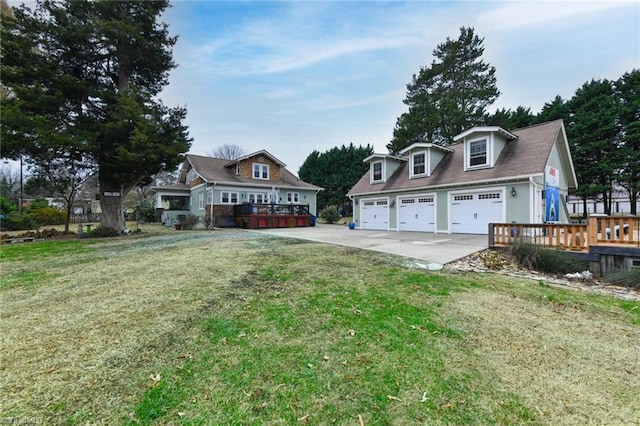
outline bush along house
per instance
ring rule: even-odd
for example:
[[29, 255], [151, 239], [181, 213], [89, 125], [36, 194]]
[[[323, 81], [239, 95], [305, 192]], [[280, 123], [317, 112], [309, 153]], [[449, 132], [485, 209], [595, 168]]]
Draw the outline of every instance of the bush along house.
[[285, 164], [266, 151], [262, 150], [234, 160], [230, 160], [189, 154], [182, 165], [177, 184], [152, 187], [155, 192], [157, 216], [168, 227], [197, 217], [199, 226], [263, 228], [305, 226], [314, 225], [317, 211], [316, 195], [322, 188], [303, 181], [287, 170]]
[[354, 202], [354, 225], [360, 229], [454, 233], [488, 234], [488, 223], [566, 223], [570, 220], [565, 201], [569, 190], [578, 186], [569, 146], [562, 119], [509, 131], [496, 126], [474, 127], [455, 136], [453, 144], [446, 146], [427, 143], [415, 143], [401, 151], [400, 155], [374, 154], [363, 160], [369, 163], [369, 170], [347, 194]]

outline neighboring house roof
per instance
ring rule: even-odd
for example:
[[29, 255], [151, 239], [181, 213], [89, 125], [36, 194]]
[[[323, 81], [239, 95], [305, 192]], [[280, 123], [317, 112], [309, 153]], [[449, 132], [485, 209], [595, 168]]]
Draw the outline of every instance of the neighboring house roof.
[[[185, 174], [190, 164], [200, 177], [210, 184], [222, 184], [238, 186], [246, 186], [257, 187], [255, 186], [271, 187], [275, 185], [282, 187], [316, 190], [322, 190], [323, 188], [303, 181], [285, 168], [283, 163], [264, 150], [245, 156], [240, 159], [231, 161], [227, 159], [219, 159], [211, 157], [188, 154], [182, 169], [179, 180], [181, 182], [185, 182]], [[280, 179], [263, 181], [241, 176], [236, 174], [234, 165], [239, 162], [249, 160], [253, 157], [263, 155], [268, 157], [273, 161], [280, 166]]]
[[[415, 189], [478, 184], [543, 175], [553, 146], [557, 141], [562, 161], [569, 167], [564, 171], [568, 174], [567, 179], [571, 188], [576, 187], [577, 184], [562, 120], [557, 120], [503, 133], [511, 139], [505, 145], [496, 161], [494, 167], [468, 171], [464, 171], [464, 144], [460, 143], [447, 146], [453, 151], [445, 155], [429, 177], [411, 178], [408, 170], [409, 162], [404, 161], [384, 183], [371, 183], [370, 170], [363, 176], [349, 192], [348, 196], [386, 192], [403, 191]], [[469, 133], [465, 132], [457, 136], [458, 139]]]

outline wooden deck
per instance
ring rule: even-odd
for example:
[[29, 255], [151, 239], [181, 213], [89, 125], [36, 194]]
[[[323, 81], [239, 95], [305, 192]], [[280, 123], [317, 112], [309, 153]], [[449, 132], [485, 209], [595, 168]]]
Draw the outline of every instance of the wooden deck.
[[315, 224], [309, 210], [309, 205], [283, 204], [252, 204], [247, 203], [234, 206], [234, 219], [237, 226], [242, 228], [249, 229], [281, 228], [288, 227], [302, 227], [311, 226]]
[[489, 225], [489, 247], [505, 247], [514, 242], [524, 241], [542, 245], [550, 248], [589, 253], [593, 247], [619, 247], [636, 248], [640, 247], [640, 217], [634, 216], [626, 216], [622, 217], [589, 217], [587, 225], [575, 224], [523, 224], [513, 223], [509, 224], [497, 223]]

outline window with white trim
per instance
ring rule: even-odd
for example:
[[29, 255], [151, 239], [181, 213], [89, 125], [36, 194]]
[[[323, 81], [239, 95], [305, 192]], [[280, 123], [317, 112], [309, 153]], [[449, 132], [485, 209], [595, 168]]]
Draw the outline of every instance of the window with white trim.
[[268, 194], [266, 193], [249, 193], [248, 195], [248, 199], [249, 203], [255, 204], [259, 204], [268, 203]]
[[415, 153], [412, 156], [412, 176], [417, 176], [426, 175], [426, 154], [423, 150], [423, 152]]
[[382, 161], [372, 162], [372, 182], [381, 182], [383, 179], [383, 165]]
[[213, 204], [213, 191], [207, 191], [207, 205], [209, 205]]
[[221, 203], [224, 204], [237, 204], [238, 202], [238, 192], [222, 191], [221, 194]]
[[200, 210], [204, 210], [204, 192], [199, 192], [198, 195], [198, 209]]
[[480, 139], [482, 140], [473, 141], [469, 143], [468, 162], [468, 167], [480, 167], [485, 166], [489, 164], [488, 159], [488, 143], [487, 139]]
[[269, 165], [267, 164], [254, 163], [253, 166], [253, 178], [257, 179], [261, 179], [268, 180], [269, 178]]
[[299, 203], [299, 193], [295, 192], [288, 192], [287, 195], [287, 202], [291, 204], [295, 204]]

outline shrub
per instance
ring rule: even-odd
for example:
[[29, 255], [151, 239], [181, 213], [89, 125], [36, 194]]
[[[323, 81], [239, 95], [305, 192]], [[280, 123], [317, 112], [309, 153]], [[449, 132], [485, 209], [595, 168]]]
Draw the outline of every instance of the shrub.
[[135, 204], [134, 208], [134, 212], [136, 213], [138, 219], [142, 222], [153, 222], [155, 219], [155, 208], [153, 204], [150, 200], [141, 200]]
[[54, 207], [50, 206], [46, 206], [33, 210], [33, 214], [37, 222], [43, 225], [52, 225], [63, 224], [66, 219], [66, 213]]
[[341, 217], [336, 206], [330, 206], [321, 211], [320, 216], [326, 223], [331, 224], [338, 221]]
[[90, 232], [81, 234], [81, 237], [86, 238], [106, 238], [117, 237], [121, 235], [119, 231], [113, 228], [99, 226]]
[[33, 229], [38, 227], [38, 224], [35, 219], [34, 215], [29, 213], [21, 214], [15, 212], [11, 212], [10, 214], [0, 220], [0, 228], [4, 231], [12, 231]]
[[586, 263], [572, 258], [568, 255], [560, 251], [549, 249], [539, 245], [525, 242], [514, 242], [509, 247], [509, 251], [515, 263], [521, 267], [527, 269], [536, 270], [544, 273], [561, 274], [580, 271], [587, 269]]
[[635, 268], [629, 271], [613, 274], [607, 277], [607, 281], [612, 284], [624, 287], [640, 290], [640, 269]]
[[181, 228], [185, 230], [190, 230], [198, 223], [199, 219], [197, 216], [190, 214], [184, 217], [184, 218], [180, 220]]

